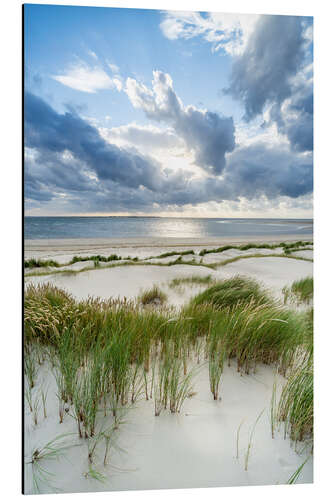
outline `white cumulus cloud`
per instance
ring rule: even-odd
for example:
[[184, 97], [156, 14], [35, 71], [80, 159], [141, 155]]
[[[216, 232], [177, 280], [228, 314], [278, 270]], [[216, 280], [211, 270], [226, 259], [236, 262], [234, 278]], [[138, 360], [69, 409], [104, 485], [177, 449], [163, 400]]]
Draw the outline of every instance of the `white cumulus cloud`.
[[129, 123], [131, 124], [110, 128], [100, 128], [99, 131], [102, 137], [107, 141], [121, 145], [126, 144], [138, 146], [142, 149], [148, 150], [150, 153], [155, 150], [167, 150], [170, 155], [173, 150], [177, 151], [185, 146], [181, 138], [170, 128], [165, 129], [161, 129], [152, 125], [141, 125], [134, 123]]
[[223, 50], [227, 53], [233, 55], [238, 55], [242, 53], [252, 32], [253, 32], [255, 24], [259, 17], [258, 15], [252, 14], [207, 13], [203, 14], [196, 12], [187, 12], [169, 11], [164, 14], [164, 18], [160, 25], [160, 27], [164, 35], [171, 40], [180, 39], [178, 38], [188, 39], [200, 36], [212, 45], [212, 52]]
[[199, 109], [194, 106], [185, 106], [174, 91], [172, 78], [169, 74], [154, 70], [153, 74], [152, 89], [132, 78], [127, 78], [125, 90], [134, 107], [144, 110], [147, 117], [158, 122], [163, 122], [172, 127], [174, 131], [185, 143], [188, 150], [194, 154], [195, 164], [213, 175], [221, 174], [225, 166], [225, 156], [227, 152], [232, 152], [235, 146], [233, 119], [207, 110]]
[[122, 88], [122, 84], [119, 78], [111, 78], [102, 68], [97, 66], [91, 67], [82, 62], [78, 62], [67, 69], [63, 74], [57, 75], [53, 75], [52, 78], [66, 86], [84, 92], [91, 93], [95, 93], [100, 90], [107, 89], [117, 89], [119, 92]]

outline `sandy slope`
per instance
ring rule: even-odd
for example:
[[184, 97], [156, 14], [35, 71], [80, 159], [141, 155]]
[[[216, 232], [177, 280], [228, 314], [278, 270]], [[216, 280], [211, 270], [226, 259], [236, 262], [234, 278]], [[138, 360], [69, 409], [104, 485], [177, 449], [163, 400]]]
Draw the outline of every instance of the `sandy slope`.
[[57, 239], [49, 240], [45, 239], [33, 240], [25, 240], [24, 244], [25, 258], [52, 258], [60, 262], [65, 262], [71, 259], [72, 255], [90, 255], [94, 254], [107, 255], [115, 253], [123, 257], [129, 256], [137, 256], [143, 258], [175, 250], [194, 250], [198, 252], [203, 248], [213, 248], [228, 244], [237, 245], [250, 242], [266, 243], [275, 243], [283, 241], [296, 241], [301, 239], [304, 241], [312, 241], [312, 236], [302, 236], [302, 239], [297, 235], [287, 235], [279, 238], [275, 236], [262, 238], [249, 236], [245, 238], [230, 239], [230, 237], [210, 238], [205, 239], [201, 238], [140, 238], [78, 239]]
[[[179, 305], [189, 299], [189, 295], [179, 295], [177, 291], [169, 289], [168, 284], [173, 278], [196, 275], [205, 276], [210, 275], [216, 279], [224, 279], [236, 274], [240, 274], [252, 277], [260, 281], [263, 285], [271, 290], [275, 296], [281, 297], [282, 288], [286, 285], [290, 285], [294, 280], [313, 275], [313, 262], [277, 257], [265, 257], [244, 259], [218, 268], [214, 270], [200, 266], [177, 265], [168, 267], [156, 266], [125, 266], [87, 271], [77, 274], [57, 274], [46, 276], [38, 276], [26, 278], [26, 283], [41, 283], [50, 282], [59, 287], [64, 288], [69, 291], [78, 299], [84, 299], [90, 296], [98, 296], [106, 299], [112, 297], [119, 297], [136, 298], [141, 291], [152, 287], [156, 283], [169, 295], [169, 304]], [[197, 291], [193, 288], [189, 288], [188, 294], [192, 295]]]
[[[284, 439], [282, 429], [272, 440], [269, 417], [270, 401], [275, 375], [273, 368], [261, 365], [255, 375], [240, 376], [234, 366], [226, 367], [222, 376], [221, 401], [214, 402], [210, 393], [207, 364], [202, 366], [194, 381], [194, 397], [186, 400], [180, 415], [172, 415], [166, 412], [155, 418], [152, 401], [140, 401], [126, 413], [126, 422], [119, 431], [117, 443], [124, 451], [110, 450], [110, 464], [105, 469], [102, 463], [103, 447], [98, 451], [95, 466], [106, 478], [105, 484], [84, 476], [89, 468], [86, 443], [75, 436], [70, 437], [71, 444], [80, 445], [72, 447], [58, 460], [44, 462], [43, 467], [53, 474], [51, 484], [65, 492], [97, 491], [245, 485], [285, 483], [307, 457], [306, 451], [300, 456], [290, 445], [289, 439]], [[281, 297], [281, 289], [295, 280], [312, 274], [312, 262], [278, 257], [244, 259], [213, 270], [202, 266], [177, 265], [169, 267], [155, 266], [127, 266], [86, 271], [75, 275], [58, 274], [26, 278], [26, 283], [50, 282], [71, 292], [79, 300], [89, 296], [134, 298], [143, 290], [157, 284], [168, 293], [168, 303], [179, 306], [203, 288], [184, 286], [178, 289], [170, 289], [168, 283], [175, 277], [198, 275], [222, 279], [238, 274], [254, 277], [271, 290], [274, 295]], [[33, 389], [33, 398], [37, 396], [41, 386], [48, 387], [47, 416], [44, 420], [40, 407], [38, 425], [34, 425], [30, 412], [25, 409], [25, 461], [28, 462], [34, 450], [60, 434], [76, 432], [75, 421], [67, 414], [63, 424], [58, 424], [58, 404], [55, 381], [49, 368], [45, 366], [40, 370], [37, 387]], [[52, 247], [42, 246], [30, 248], [31, 255], [46, 257], [63, 255], [65, 261], [74, 253], [87, 251], [86, 247]], [[189, 247], [149, 247], [132, 247], [133, 254], [143, 256], [157, 255], [168, 249], [178, 248], [182, 250]], [[248, 471], [244, 470], [245, 455], [252, 427], [261, 410], [265, 410], [257, 425], [250, 455]], [[303, 470], [298, 482], [313, 482], [312, 457]], [[32, 492], [31, 465], [26, 465], [26, 492]], [[238, 427], [243, 420], [239, 443], [239, 459], [236, 458], [236, 437]], [[116, 253], [121, 249], [127, 256], [130, 246], [118, 247]], [[93, 247], [87, 253], [102, 253], [101, 248]], [[285, 380], [278, 375], [279, 391]], [[112, 253], [108, 245], [104, 250], [106, 255]], [[213, 258], [216, 263], [218, 254], [209, 254]], [[52, 492], [50, 485], [41, 490]], [[203, 247], [194, 246], [196, 253]]]
[[[52, 487], [60, 488], [62, 492], [74, 492], [93, 491], [232, 486], [270, 484], [284, 484], [307, 457], [308, 451], [300, 455], [291, 447], [289, 439], [284, 439], [282, 427], [272, 440], [270, 422], [270, 402], [275, 375], [272, 369], [261, 365], [255, 375], [240, 376], [234, 366], [225, 368], [220, 389], [221, 401], [214, 402], [209, 391], [208, 368], [203, 365], [193, 381], [195, 395], [186, 401], [179, 415], [173, 415], [166, 411], [155, 418], [153, 401], [142, 400], [129, 409], [124, 418], [126, 423], [117, 432], [116, 445], [124, 451], [112, 447], [108, 466], [104, 467], [103, 462], [104, 446], [102, 442], [93, 467], [106, 477], [105, 484], [84, 476], [89, 468], [86, 442], [76, 436], [76, 424], [69, 414], [65, 416], [64, 422], [60, 424], [57, 416], [58, 402], [55, 395], [56, 385], [53, 376], [44, 368], [39, 375], [39, 384], [48, 387], [47, 418], [43, 418], [41, 408], [37, 426], [33, 423], [30, 413], [26, 410], [25, 434], [26, 446], [25, 461], [28, 462], [34, 450], [60, 434], [75, 433], [64, 440], [72, 445], [59, 460], [43, 461], [43, 467], [53, 475], [48, 485], [41, 484], [41, 491], [50, 492]], [[257, 418], [264, 411], [255, 429], [249, 460], [248, 471], [244, 467], [250, 432]], [[299, 482], [313, 482], [312, 457], [304, 467]], [[27, 492], [33, 492], [31, 465], [26, 465], [26, 482]], [[237, 460], [237, 430], [242, 421], [239, 437], [239, 457]], [[110, 417], [104, 419], [101, 413], [98, 421], [106, 427]], [[281, 376], [277, 377], [279, 391], [284, 381]], [[38, 395], [39, 386], [32, 390]]]

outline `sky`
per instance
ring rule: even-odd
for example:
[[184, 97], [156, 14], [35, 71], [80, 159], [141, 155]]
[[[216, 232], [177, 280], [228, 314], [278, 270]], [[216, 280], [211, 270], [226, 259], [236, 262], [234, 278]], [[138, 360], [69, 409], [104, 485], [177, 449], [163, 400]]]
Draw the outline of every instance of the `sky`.
[[24, 60], [25, 68], [24, 135], [25, 148], [24, 179], [25, 215], [139, 215], [213, 217], [268, 217], [311, 218], [313, 186], [313, 44], [312, 17], [234, 14], [40, 5], [27, 5], [24, 9]]

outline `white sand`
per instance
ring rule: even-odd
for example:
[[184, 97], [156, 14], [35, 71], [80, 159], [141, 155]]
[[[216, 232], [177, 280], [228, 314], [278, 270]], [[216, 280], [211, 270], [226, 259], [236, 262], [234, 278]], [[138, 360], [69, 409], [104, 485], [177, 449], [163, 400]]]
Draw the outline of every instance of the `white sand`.
[[171, 305], [181, 305], [197, 292], [197, 288], [190, 287], [186, 295], [170, 289], [167, 283], [174, 278], [196, 275], [205, 276], [210, 275], [215, 276], [214, 271], [207, 268], [181, 265], [167, 267], [155, 266], [123, 266], [105, 269], [101, 269], [88, 271], [74, 275], [58, 274], [47, 276], [41, 276], [31, 277], [26, 279], [26, 283], [42, 283], [49, 282], [72, 293], [77, 300], [85, 299], [89, 296], [100, 297], [104, 299], [113, 298], [121, 298], [134, 299], [143, 291], [150, 288], [155, 284], [168, 294], [168, 303]]
[[[75, 435], [68, 438], [68, 442], [81, 446], [69, 448], [59, 460], [44, 461], [41, 465], [54, 475], [50, 483], [65, 492], [205, 487], [275, 484], [284, 484], [303, 462], [308, 452], [299, 455], [290, 445], [289, 439], [284, 439], [282, 428], [272, 440], [269, 415], [271, 394], [275, 376], [272, 369], [261, 365], [255, 375], [239, 376], [234, 366], [225, 368], [220, 389], [221, 401], [214, 402], [210, 392], [207, 366], [203, 366], [194, 381], [194, 389], [197, 393], [193, 398], [187, 399], [179, 415], [173, 415], [166, 411], [155, 418], [153, 401], [141, 401], [128, 411], [125, 424], [117, 432], [117, 443], [125, 452], [121, 452], [111, 449], [108, 467], [103, 466], [104, 445], [99, 449], [94, 467], [108, 478], [105, 483], [83, 477], [88, 470], [87, 449], [86, 442]], [[56, 385], [52, 375], [44, 367], [39, 376], [39, 383], [49, 387], [47, 403], [47, 419], [43, 418], [41, 408], [39, 414], [38, 425], [34, 426], [29, 410], [25, 414], [26, 461], [28, 462], [34, 450], [60, 434], [77, 432], [75, 420], [66, 414], [63, 425], [58, 422], [58, 402], [55, 396]], [[249, 459], [248, 472], [244, 470], [245, 457], [251, 429], [262, 410], [265, 410], [256, 427]], [[304, 467], [298, 482], [313, 482], [312, 456]], [[28, 493], [32, 491], [31, 476], [31, 465], [26, 467], [26, 484]], [[237, 429], [243, 419], [239, 441], [239, 459], [236, 458], [236, 443]], [[277, 377], [279, 391], [285, 379]], [[39, 387], [35, 387], [32, 393], [37, 394]], [[51, 491], [49, 486], [43, 491]], [[99, 422], [104, 420], [100, 415]], [[109, 416], [106, 421], [112, 422]]]
[[313, 238], [309, 236], [288, 235], [279, 238], [275, 237], [251, 237], [230, 239], [230, 237], [210, 238], [205, 239], [199, 238], [136, 238], [82, 239], [24, 240], [25, 259], [34, 258], [54, 259], [61, 263], [67, 262], [75, 255], [109, 255], [114, 253], [124, 257], [128, 256], [135, 257], [144, 258], [158, 255], [162, 253], [178, 250], [182, 251], [187, 250], [193, 250], [197, 253], [204, 248], [215, 248], [226, 244], [238, 245], [251, 242], [262, 243], [276, 243], [284, 241], [297, 241], [301, 239], [304, 241], [312, 241]]
[[312, 248], [311, 250], [305, 249], [307, 250], [302, 250], [294, 252], [293, 251], [293, 255], [308, 258], [313, 259], [313, 252]]
[[[240, 274], [257, 279], [277, 297], [282, 297], [282, 288], [286, 285], [290, 286], [293, 281], [313, 274], [313, 262], [277, 257], [264, 257], [262, 258], [244, 259], [218, 268], [214, 270], [200, 266], [191, 266], [184, 264], [167, 267], [157, 266], [125, 266], [87, 271], [77, 274], [57, 274], [45, 276], [26, 277], [26, 283], [42, 283], [49, 282], [72, 293], [78, 300], [85, 299], [89, 296], [101, 297], [105, 299], [123, 297], [130, 299], [136, 298], [143, 290], [151, 288], [155, 284], [160, 286], [169, 296], [169, 305], [180, 305], [189, 299], [189, 294], [180, 296], [177, 291], [169, 289], [168, 282], [175, 278], [197, 275], [204, 276], [210, 275], [215, 279], [226, 279], [236, 274]], [[195, 288], [189, 288], [188, 293], [192, 295], [196, 293]]]
[[240, 260], [217, 269], [219, 278], [228, 278], [236, 274], [240, 274], [254, 278], [261, 283], [273, 293], [277, 298], [282, 298], [282, 289], [285, 285], [290, 286], [293, 281], [313, 275], [313, 263], [309, 261], [305, 261], [293, 259], [274, 257], [267, 257], [263, 258], [257, 258]]
[[[290, 439], [284, 439], [282, 429], [272, 440], [269, 417], [270, 401], [275, 374], [271, 367], [260, 366], [256, 375], [240, 376], [233, 367], [226, 367], [222, 376], [221, 401], [214, 402], [210, 393], [207, 366], [203, 366], [194, 383], [195, 397], [187, 399], [180, 415], [172, 415], [166, 412], [155, 418], [152, 401], [142, 401], [128, 412], [125, 425], [119, 430], [119, 444], [127, 453], [111, 450], [109, 467], [104, 468], [101, 462], [103, 450], [99, 453], [95, 467], [108, 478], [104, 484], [87, 478], [83, 474], [88, 471], [86, 443], [74, 436], [71, 442], [80, 446], [71, 448], [57, 461], [47, 461], [42, 464], [45, 469], [54, 474], [54, 485], [64, 492], [127, 490], [144, 489], [250, 485], [286, 483], [289, 478], [304, 461], [308, 454], [298, 455], [290, 445]], [[297, 279], [312, 275], [312, 262], [278, 257], [264, 257], [240, 260], [213, 270], [202, 266], [177, 265], [168, 267], [156, 266], [129, 266], [95, 269], [77, 274], [55, 274], [46, 276], [26, 277], [26, 283], [50, 282], [69, 291], [79, 300], [90, 296], [135, 298], [143, 290], [158, 284], [168, 295], [168, 304], [180, 306], [203, 288], [185, 286], [171, 290], [167, 283], [174, 278], [197, 275], [223, 279], [238, 274], [255, 277], [276, 296], [282, 298], [281, 289]], [[55, 395], [56, 385], [51, 372], [44, 367], [39, 375], [38, 386], [32, 390], [37, 395], [41, 384], [49, 387], [47, 404], [49, 416], [44, 420], [41, 413], [37, 427], [33, 424], [30, 413], [26, 410], [25, 432], [26, 462], [35, 448], [63, 433], [76, 432], [75, 421], [67, 414], [63, 424], [58, 423], [58, 401]], [[49, 247], [43, 244], [29, 246], [30, 256], [68, 260], [75, 254], [115, 253], [142, 257], [161, 254], [165, 251], [192, 249], [198, 254], [201, 248], [208, 248], [207, 242], [192, 246], [135, 246], [115, 247], [106, 242], [104, 247], [93, 245], [88, 248], [73, 242]], [[248, 472], [244, 471], [244, 462], [250, 431], [257, 417], [264, 408], [265, 410], [257, 425], [250, 455]], [[298, 482], [313, 482], [312, 457], [304, 467]], [[238, 426], [245, 419], [240, 432], [240, 457], [236, 459], [236, 438]], [[27, 492], [32, 492], [30, 464], [26, 471]], [[220, 254], [211, 254], [206, 257], [217, 263]], [[279, 391], [286, 380], [278, 376]], [[238, 255], [233, 251], [229, 251], [228, 257]], [[213, 243], [212, 248], [221, 245], [220, 241]]]

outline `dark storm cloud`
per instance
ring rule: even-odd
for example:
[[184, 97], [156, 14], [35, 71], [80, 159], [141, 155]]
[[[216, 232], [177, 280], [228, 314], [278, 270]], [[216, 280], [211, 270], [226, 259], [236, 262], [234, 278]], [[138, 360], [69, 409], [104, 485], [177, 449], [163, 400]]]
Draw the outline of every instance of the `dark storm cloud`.
[[195, 153], [195, 164], [213, 175], [221, 174], [225, 166], [225, 154], [234, 150], [235, 145], [233, 117], [225, 117], [213, 112], [198, 109], [193, 106], [185, 106], [174, 91], [171, 76], [160, 71], [153, 71], [152, 91], [132, 78], [128, 78], [126, 84], [126, 92], [134, 107], [143, 109], [149, 118], [159, 122], [164, 122], [172, 126], [177, 134], [183, 139], [188, 149]]
[[267, 103], [276, 103], [280, 104], [292, 94], [292, 79], [300, 69], [304, 61], [307, 41], [304, 35], [306, 25], [310, 22], [310, 18], [306, 18], [290, 16], [261, 16], [258, 21], [254, 30], [242, 55], [236, 58], [232, 66], [231, 83], [226, 92], [236, 99], [241, 100], [245, 107], [245, 119], [249, 121], [261, 113]]
[[50, 189], [46, 187], [25, 169], [24, 180], [24, 195], [25, 199], [34, 200], [42, 202], [46, 202], [51, 200], [54, 198], [54, 194]]
[[271, 147], [261, 143], [237, 149], [230, 158], [225, 178], [225, 182], [229, 187], [234, 196], [237, 194], [245, 197], [249, 199], [262, 195], [272, 198], [279, 196], [285, 196], [296, 198], [302, 195], [312, 192], [313, 186], [313, 164], [312, 155], [298, 155], [278, 147]]
[[309, 82], [303, 82], [295, 88], [292, 97], [288, 100], [283, 109], [278, 105], [274, 105], [270, 112], [270, 119], [276, 122], [279, 132], [286, 135], [293, 149], [297, 151], [313, 151], [313, 96], [312, 77]]
[[47, 151], [41, 151], [36, 156], [34, 160], [28, 158], [25, 163], [26, 171], [38, 179], [42, 180], [45, 185], [54, 185], [59, 189], [82, 192], [83, 191], [90, 191], [96, 189], [96, 178], [93, 177], [93, 171], [89, 171], [83, 163], [77, 160], [68, 152], [65, 154]]
[[34, 159], [28, 156], [25, 160], [25, 199], [43, 203], [54, 201], [59, 207], [68, 202], [70, 210], [83, 212], [129, 210], [143, 209], [152, 204], [155, 193], [143, 187], [133, 188], [120, 184], [109, 179], [105, 179], [101, 182], [96, 178], [91, 178], [92, 173], [80, 162], [71, 157], [64, 161], [58, 153], [38, 154]]
[[73, 111], [59, 114], [41, 99], [27, 92], [25, 99], [25, 143], [28, 148], [37, 148], [40, 153], [63, 153], [68, 151], [78, 160], [88, 165], [97, 175], [100, 180], [112, 180], [136, 189], [142, 184], [153, 190], [161, 188], [160, 170], [157, 162], [140, 154], [134, 149], [130, 151], [119, 148], [106, 142], [100, 135], [97, 129], [84, 120]]
[[296, 198], [312, 192], [313, 187], [312, 160], [312, 155], [297, 155], [286, 149], [268, 147], [264, 144], [257, 144], [236, 149], [228, 159], [226, 168], [222, 177], [210, 177], [202, 179], [191, 179], [184, 186], [174, 190], [162, 198], [163, 202], [179, 205], [203, 203], [209, 201], [237, 200], [241, 197], [251, 200], [263, 196], [272, 199], [282, 196]]

